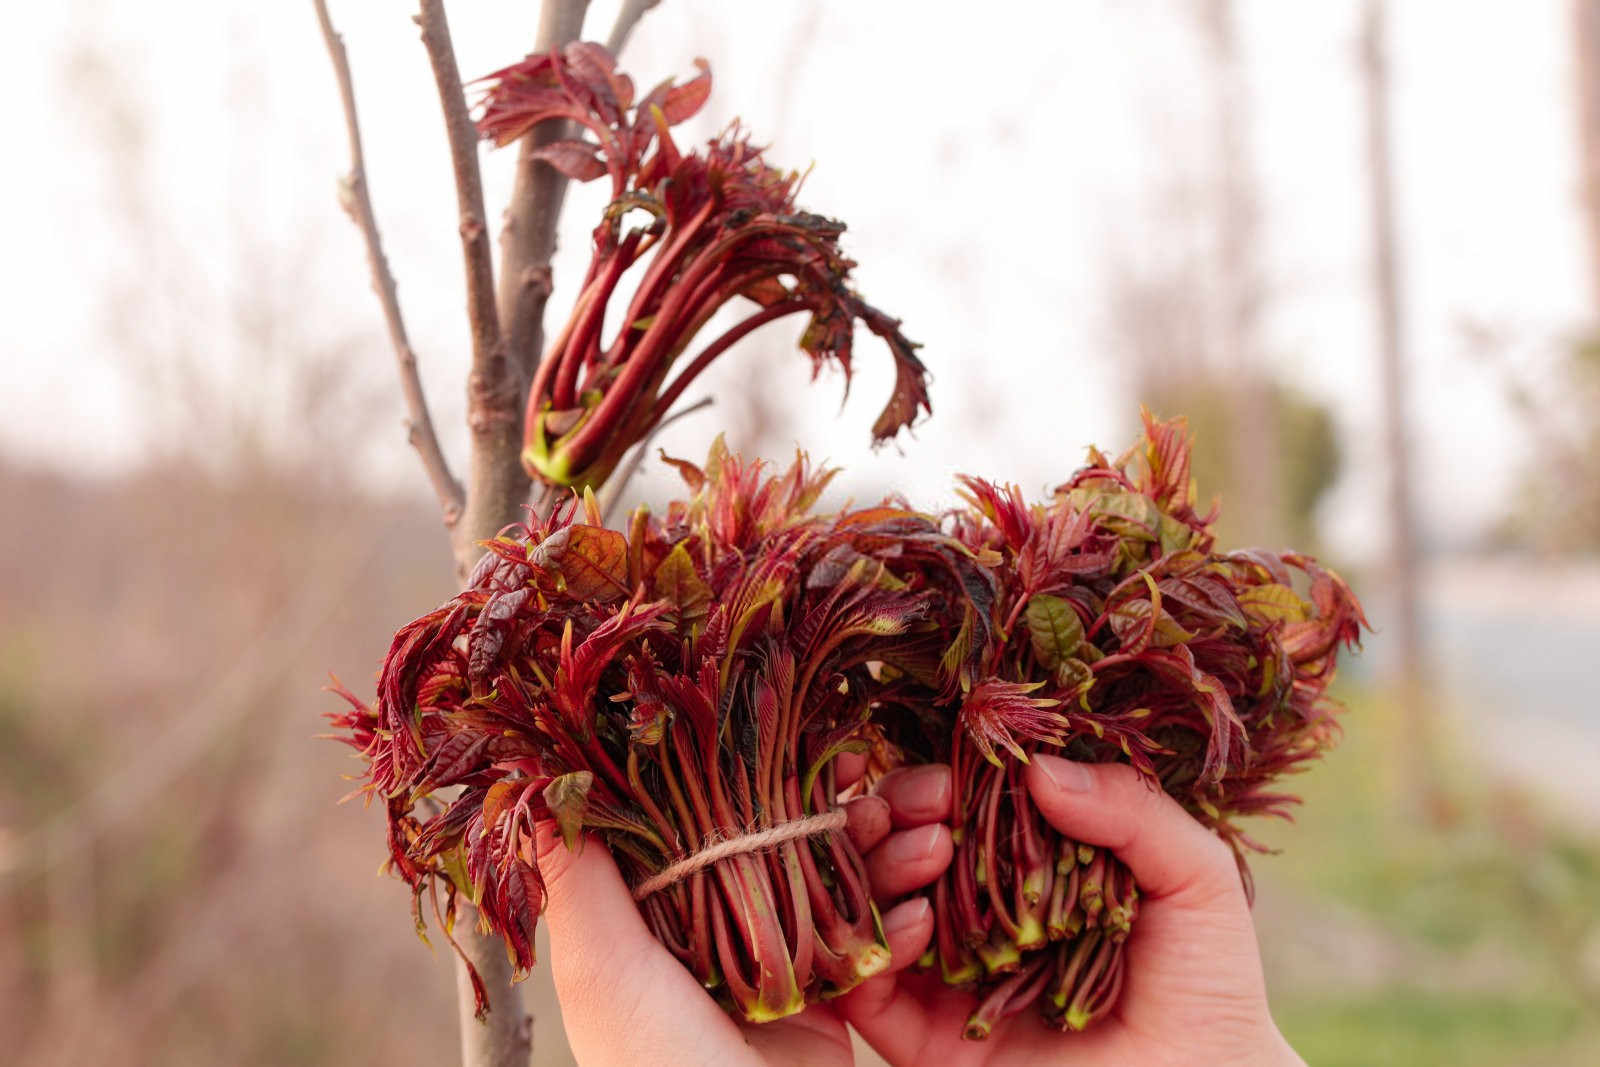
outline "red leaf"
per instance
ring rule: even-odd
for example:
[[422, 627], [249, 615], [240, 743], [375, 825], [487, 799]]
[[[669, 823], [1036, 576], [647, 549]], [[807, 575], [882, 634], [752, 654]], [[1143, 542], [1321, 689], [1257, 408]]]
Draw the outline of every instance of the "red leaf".
[[535, 964], [534, 939], [538, 917], [541, 913], [544, 901], [544, 885], [538, 870], [513, 854], [503, 868], [496, 887], [502, 931], [514, 953], [520, 978]]
[[422, 793], [443, 786], [459, 784], [463, 779], [486, 768], [484, 753], [492, 738], [483, 734], [462, 732], [449, 736], [435, 752], [424, 780], [416, 788]]
[[504, 651], [507, 638], [523, 609], [533, 603], [533, 589], [523, 588], [507, 593], [496, 594], [489, 599], [474, 622], [468, 638], [468, 676], [474, 696], [482, 696], [490, 690], [489, 679]]
[[608, 170], [600, 155], [598, 146], [587, 141], [569, 139], [556, 141], [529, 152], [529, 158], [543, 160], [567, 177], [577, 181], [584, 182], [603, 176]]
[[698, 76], [683, 85], [668, 89], [660, 105], [662, 113], [668, 125], [677, 125], [697, 113], [707, 100], [711, 90], [711, 76], [709, 66], [705, 59], [696, 57], [695, 65], [701, 72]]
[[993, 747], [999, 744], [1025, 763], [1027, 758], [1017, 738], [1061, 744], [1069, 725], [1068, 721], [1056, 710], [1060, 701], [1044, 698], [1034, 698], [1029, 695], [1045, 683], [1020, 683], [989, 679], [974, 687], [959, 711], [958, 722], [985, 758], [997, 765], [1002, 765]]
[[697, 465], [687, 460], [680, 459], [670, 456], [662, 449], [658, 449], [661, 460], [676, 469], [687, 485], [692, 493], [699, 493], [705, 484], [706, 479], [705, 472]]
[[564, 592], [573, 599], [607, 602], [628, 596], [627, 541], [621, 533], [604, 528], [584, 525], [573, 525], [554, 532], [529, 553], [529, 562], [562, 580]]

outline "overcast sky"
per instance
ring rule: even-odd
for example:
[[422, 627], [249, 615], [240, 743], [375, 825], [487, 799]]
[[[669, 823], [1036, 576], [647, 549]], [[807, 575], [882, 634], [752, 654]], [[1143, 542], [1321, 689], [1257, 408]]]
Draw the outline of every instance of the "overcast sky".
[[[1159, 189], [1205, 137], [1206, 93], [1187, 2], [990, 5], [982, 26], [919, 2], [741, 4], [666, 0], [639, 28], [623, 63], [646, 85], [708, 57], [717, 87], [693, 133], [706, 136], [736, 114], [772, 145], [775, 161], [814, 168], [804, 206], [846, 219], [862, 292], [903, 319], [934, 373], [935, 418], [896, 451], [863, 447], [888, 385], [888, 361], [863, 343], [851, 398], [841, 412], [837, 379], [807, 390], [805, 358], [771, 350], [758, 361], [729, 356], [716, 381], [758, 385], [769, 404], [797, 404], [805, 447], [847, 465], [858, 492], [889, 484], [931, 504], [956, 470], [973, 470], [1039, 490], [1071, 470], [1090, 441], [1120, 447], [1136, 422], [1105, 309], [1106, 261], [1137, 259], [1164, 239]], [[78, 1], [11, 11], [13, 50], [0, 72], [9, 160], [0, 177], [10, 221], [0, 322], [0, 448], [111, 470], [134, 459], [147, 430], [134, 380], [161, 370], [128, 358], [108, 329], [105, 296], [166, 275], [162, 257], [131, 243], [116, 208], [132, 180], [203, 271], [186, 273], [181, 302], [207, 308], [265, 249], [288, 265], [275, 280], [296, 338], [361, 340], [386, 433], [401, 417], [356, 236], [334, 204], [335, 177], [346, 165], [333, 87], [309, 3], [135, 5]], [[1468, 319], [1508, 331], [1522, 360], [1583, 321], [1589, 284], [1579, 224], [1565, 2], [1505, 4], [1394, 0], [1395, 123], [1422, 510], [1436, 539], [1481, 527], [1524, 455], [1497, 373], [1469, 355], [1460, 333]], [[1276, 369], [1335, 406], [1346, 446], [1346, 474], [1324, 517], [1327, 534], [1347, 556], [1376, 549], [1381, 487], [1354, 3], [1294, 4], [1240, 0], [1241, 49], [1253, 94], [1253, 163], [1262, 179], [1264, 259], [1274, 283], [1267, 342]], [[376, 204], [448, 450], [463, 455], [461, 372], [466, 340], [448, 168], [430, 78], [404, 4], [333, 2], [355, 69]], [[534, 2], [452, 5], [461, 69], [469, 77], [517, 59], [533, 36]], [[553, 309], [565, 309], [600, 195], [589, 188], [570, 199]], [[105, 147], [129, 118], [148, 140], [149, 170], [133, 177], [110, 165]], [[166, 337], [170, 300], [119, 306], [122, 336]], [[376, 479], [421, 481], [397, 431], [364, 461]], [[709, 413], [676, 428], [668, 447], [693, 456], [716, 428]], [[211, 365], [224, 381], [260, 378], [223, 339]], [[491, 213], [507, 194], [510, 154], [485, 155]], [[615, 4], [595, 2], [589, 36], [603, 37]], [[111, 61], [85, 93], [85, 53]]]

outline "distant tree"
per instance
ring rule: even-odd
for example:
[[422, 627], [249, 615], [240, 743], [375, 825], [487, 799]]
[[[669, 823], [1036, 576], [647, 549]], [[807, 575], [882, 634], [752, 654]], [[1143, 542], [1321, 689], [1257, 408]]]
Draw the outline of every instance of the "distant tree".
[[1250, 141], [1252, 98], [1232, 0], [1196, 0], [1192, 14], [1208, 83], [1211, 120], [1197, 175], [1174, 178], [1175, 200], [1188, 209], [1179, 223], [1195, 231], [1194, 253], [1136, 269], [1114, 259], [1109, 278], [1110, 312], [1116, 343], [1128, 356], [1137, 401], [1163, 414], [1185, 414], [1195, 432], [1194, 471], [1202, 493], [1220, 495], [1223, 506], [1218, 528], [1224, 541], [1270, 545], [1315, 543], [1315, 505], [1339, 473], [1337, 429], [1327, 408], [1277, 380], [1271, 369], [1264, 323], [1273, 293], [1261, 249], [1261, 196]]
[[1419, 808], [1432, 804], [1435, 791], [1432, 784], [1429, 703], [1424, 685], [1428, 669], [1420, 609], [1419, 576], [1420, 556], [1412, 484], [1413, 451], [1410, 442], [1410, 413], [1400, 245], [1394, 193], [1386, 3], [1382, 0], [1369, 0], [1363, 15], [1360, 71], [1364, 97], [1372, 250], [1372, 288], [1379, 358], [1384, 451], [1388, 476], [1387, 521], [1390, 547], [1386, 579], [1394, 616], [1387, 628], [1392, 637], [1394, 653], [1391, 683], [1398, 700], [1405, 731], [1402, 757], [1409, 771], [1405, 780], [1414, 784], [1411, 802]]
[[1231, 372], [1232, 385], [1221, 393], [1229, 411], [1221, 429], [1230, 461], [1230, 519], [1247, 538], [1267, 544], [1283, 544], [1282, 509], [1276, 498], [1280, 474], [1273, 384], [1265, 359], [1262, 322], [1270, 293], [1260, 251], [1261, 195], [1252, 157], [1251, 94], [1238, 40], [1237, 14], [1232, 0], [1203, 0], [1198, 13], [1212, 74], [1216, 164], [1214, 274], [1217, 292], [1215, 341]]
[[1520, 343], [1510, 331], [1485, 321], [1467, 320], [1462, 331], [1468, 347], [1500, 373], [1507, 398], [1527, 434], [1531, 455], [1521, 472], [1493, 537], [1501, 545], [1555, 553], [1600, 553], [1600, 424], [1594, 417], [1600, 409], [1600, 0], [1570, 0], [1572, 83], [1580, 196], [1578, 203], [1589, 260], [1587, 323], [1552, 342]]
[[1574, 80], [1573, 85], [1576, 101], [1579, 164], [1586, 235], [1591, 266], [1591, 313], [1600, 314], [1600, 0], [1572, 0], [1571, 11]]

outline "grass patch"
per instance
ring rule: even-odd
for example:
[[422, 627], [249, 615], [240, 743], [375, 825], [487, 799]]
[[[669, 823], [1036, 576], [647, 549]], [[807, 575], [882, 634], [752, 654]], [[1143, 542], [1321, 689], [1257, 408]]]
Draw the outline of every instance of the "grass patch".
[[1276, 1014], [1281, 1029], [1308, 1064], [1318, 1067], [1434, 1067], [1508, 1067], [1536, 1063], [1582, 1062], [1561, 1058], [1563, 1048], [1570, 1048], [1580, 1025], [1580, 1013], [1575, 1004], [1552, 999], [1517, 998], [1487, 994], [1443, 994], [1414, 989], [1394, 988], [1375, 991], [1356, 998], [1307, 1000], [1281, 1006]]
[[[1447, 761], [1438, 777], [1444, 784], [1432, 818], [1404, 810], [1402, 781], [1407, 769], [1397, 765], [1394, 712], [1379, 698], [1348, 692], [1344, 742], [1293, 786], [1305, 799], [1293, 826], [1259, 826], [1260, 836], [1284, 852], [1255, 864], [1262, 876], [1309, 894], [1337, 900], [1374, 919], [1400, 936], [1448, 952], [1465, 952], [1486, 938], [1523, 945], [1528, 953], [1559, 956], [1580, 944], [1595, 927], [1594, 901], [1600, 900], [1600, 852], [1595, 843], [1556, 826], [1524, 791], [1488, 783], [1466, 760]], [[1492, 752], [1473, 757], [1492, 769]]]
[[[1494, 753], [1473, 751], [1465, 738], [1438, 746], [1440, 792], [1427, 815], [1409, 809], [1396, 710], [1380, 696], [1347, 690], [1344, 743], [1294, 785], [1305, 801], [1294, 826], [1259, 826], [1260, 836], [1284, 853], [1255, 863], [1258, 874], [1305, 901], [1305, 922], [1316, 923], [1316, 900], [1334, 901], [1372, 922], [1397, 949], [1389, 969], [1366, 988], [1300, 975], [1298, 989], [1274, 1000], [1275, 1016], [1297, 1050], [1311, 1065], [1455, 1065], [1491, 1067], [1593, 1064], [1597, 1024], [1583, 1005], [1600, 1003], [1600, 982], [1585, 957], [1600, 936], [1600, 849], [1595, 841], [1560, 826], [1526, 791], [1494, 782]], [[1496, 980], [1495, 958], [1504, 965], [1504, 980]]]

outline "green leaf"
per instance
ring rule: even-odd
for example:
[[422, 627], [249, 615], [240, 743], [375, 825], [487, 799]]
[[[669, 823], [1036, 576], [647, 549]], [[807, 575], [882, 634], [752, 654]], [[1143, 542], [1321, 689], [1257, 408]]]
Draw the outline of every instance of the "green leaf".
[[713, 592], [699, 574], [684, 544], [680, 541], [656, 568], [653, 577], [654, 592], [657, 597], [667, 600], [675, 606], [681, 621], [692, 625], [700, 623], [708, 613]]
[[1121, 536], [1146, 541], [1156, 541], [1163, 516], [1156, 504], [1141, 493], [1125, 490], [1083, 487], [1067, 491], [1065, 498], [1069, 506], [1092, 515], [1099, 524]]
[[1031, 598], [1026, 609], [1026, 619], [1035, 656], [1039, 664], [1046, 670], [1053, 671], [1077, 652], [1084, 639], [1084, 630], [1078, 614], [1069, 602], [1061, 598], [1039, 593]]
[[1163, 556], [1170, 556], [1191, 549], [1196, 541], [1196, 535], [1193, 529], [1181, 521], [1163, 513], [1159, 518], [1158, 534]]
[[593, 783], [593, 773], [587, 770], [580, 770], [559, 776], [550, 782], [543, 791], [544, 799], [556, 822], [568, 850], [575, 851], [581, 839], [588, 793]]
[[427, 935], [427, 925], [421, 907], [421, 897], [431, 884], [427, 878], [420, 878], [412, 888], [412, 896], [411, 911], [415, 932], [422, 942], [432, 948], [432, 944]]
[[557, 531], [528, 553], [529, 562], [560, 579], [565, 592], [574, 599], [606, 601], [620, 599], [628, 595], [627, 541], [620, 532], [589, 525], [572, 525]]
[[704, 471], [705, 480], [714, 486], [720, 483], [724, 465], [729, 458], [731, 454], [723, 434], [719, 433], [714, 440], [709, 451], [707, 462]]
[[940, 662], [940, 679], [957, 679], [962, 690], [967, 690], [972, 682], [967, 662], [973, 648], [975, 613], [969, 603], [965, 610], [962, 622], [954, 638], [942, 654]]
[[1070, 658], [1064, 660], [1054, 668], [1054, 677], [1057, 684], [1068, 693], [1062, 699], [1067, 700], [1085, 696], [1094, 683], [1094, 672], [1087, 662], [1076, 658]]
[[1238, 593], [1237, 598], [1240, 606], [1248, 617], [1262, 623], [1286, 622], [1291, 623], [1304, 621], [1312, 615], [1311, 606], [1286, 585], [1274, 583], [1249, 587]]

